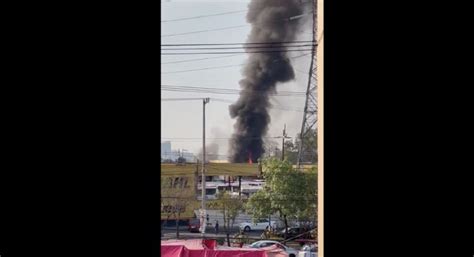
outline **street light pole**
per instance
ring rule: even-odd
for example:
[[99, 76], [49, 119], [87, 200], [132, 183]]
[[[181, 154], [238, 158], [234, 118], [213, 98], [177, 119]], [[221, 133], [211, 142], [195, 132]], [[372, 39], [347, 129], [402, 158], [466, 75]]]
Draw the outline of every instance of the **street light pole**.
[[[201, 208], [202, 212], [204, 213], [205, 209], [205, 202], [206, 190], [205, 183], [206, 185], [205, 176], [205, 166], [206, 158], [205, 137], [205, 105], [209, 102], [210, 98], [203, 98], [203, 143], [202, 160], [202, 164], [201, 175], [202, 173], [201, 181], [202, 179], [201, 186], [201, 191], [202, 195]], [[204, 237], [206, 225], [202, 224], [202, 230], [201, 232], [203, 237]], [[203, 215], [205, 215], [204, 214], [200, 214]]]

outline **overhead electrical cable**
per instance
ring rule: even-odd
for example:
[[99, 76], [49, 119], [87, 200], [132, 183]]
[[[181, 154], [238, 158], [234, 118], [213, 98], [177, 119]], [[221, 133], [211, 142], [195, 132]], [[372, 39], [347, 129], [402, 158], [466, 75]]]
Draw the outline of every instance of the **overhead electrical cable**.
[[225, 12], [214, 14], [204, 15], [189, 17], [180, 18], [174, 19], [164, 20], [160, 21], [163, 23], [181, 21], [188, 20], [199, 19], [204, 18], [217, 16], [230, 14], [241, 13], [248, 11], [246, 10], [240, 10], [236, 11]]
[[[244, 25], [232, 26], [219, 28], [204, 30], [196, 31], [192, 31], [180, 33], [169, 34], [161, 35], [161, 37], [169, 37], [186, 35], [199, 33], [208, 32], [225, 30], [232, 29], [240, 28], [245, 27], [252, 25], [253, 24], [248, 23]], [[279, 20], [277, 21], [283, 22], [287, 22], [299, 19], [304, 16], [308, 14], [313, 14], [309, 12], [308, 13], [304, 13], [299, 15], [294, 16]], [[252, 23], [255, 24], [257, 23]]]
[[[160, 63], [163, 64], [172, 64], [189, 62], [193, 62], [206, 60], [213, 59], [225, 58], [230, 57], [238, 56], [241, 54], [232, 54], [234, 55], [220, 56], [203, 58], [199, 58], [183, 60], [173, 61]], [[307, 54], [297, 55], [299, 56], [288, 57], [291, 59], [295, 59], [312, 54], [310, 53], [305, 53]]]
[[173, 61], [161, 63], [162, 64], [173, 64], [177, 63], [192, 62], [205, 60], [212, 59], [226, 58], [228, 57], [239, 56], [239, 54], [232, 54], [234, 55], [220, 56], [215, 57], [199, 58], [185, 60]]
[[[232, 67], [236, 67], [243, 66], [246, 64], [238, 64], [234, 65], [231, 65], [219, 66], [200, 68], [183, 70], [171, 71], [166, 71], [160, 73], [162, 74], [167, 74], [180, 73], [196, 71], [208, 70], [217, 69], [227, 68]], [[310, 54], [305, 54], [301, 55], [292, 57], [289, 57], [289, 59], [294, 59], [299, 58]], [[280, 61], [276, 60], [274, 62], [276, 63]]]
[[[243, 91], [237, 89], [223, 88], [216, 88], [202, 87], [184, 86], [162, 85], [161, 86], [161, 90], [175, 91], [182, 92], [194, 92], [211, 93], [234, 94], [239, 94]], [[279, 91], [278, 93], [270, 94], [273, 95], [298, 96], [305, 96], [307, 92], [301, 91]], [[251, 92], [254, 94], [258, 94], [263, 93], [267, 94], [268, 93], [263, 91], [257, 90]]]
[[313, 51], [313, 49], [289, 49], [285, 50], [278, 50], [270, 51], [272, 50], [266, 51], [249, 51], [235, 52], [237, 51], [232, 52], [228, 51], [222, 52], [179, 52], [165, 53], [161, 53], [161, 55], [186, 55], [205, 54], [209, 55], [216, 54], [235, 54], [239, 53], [243, 54], [254, 53], [277, 53], [288, 52], [309, 51]]
[[187, 32], [171, 34], [161, 35], [161, 37], [168, 37], [177, 36], [193, 34], [207, 32], [218, 31], [232, 29], [246, 27], [249, 25], [239, 25], [240, 26], [221, 27], [223, 28], [210, 29], [206, 30], [196, 31]]
[[308, 41], [288, 41], [268, 42], [256, 42], [236, 43], [197, 43], [177, 44], [163, 44], [160, 46], [209, 46], [216, 45], [214, 46], [225, 45], [262, 45], [260, 44], [268, 45], [272, 45], [277, 44], [281, 45], [286, 44], [295, 44], [308, 43], [312, 43], [315, 41], [311, 40], [306, 40]]
[[261, 46], [252, 46], [232, 47], [203, 47], [185, 48], [181, 48], [177, 47], [173, 48], [161, 48], [162, 51], [167, 50], [216, 50], [220, 50], [247, 49], [270, 49], [277, 48], [282, 49], [284, 50], [288, 48], [303, 47], [311, 47], [316, 45], [310, 44], [305, 44], [303, 45], [295, 45], [281, 46], [277, 45]]

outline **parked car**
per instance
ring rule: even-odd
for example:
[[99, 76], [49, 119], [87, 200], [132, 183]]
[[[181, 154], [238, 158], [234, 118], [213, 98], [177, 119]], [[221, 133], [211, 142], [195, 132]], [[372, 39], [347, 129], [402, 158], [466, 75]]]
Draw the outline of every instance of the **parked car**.
[[[277, 236], [285, 238], [285, 239], [294, 237], [304, 233], [310, 231], [310, 228], [309, 230], [305, 228], [297, 227], [289, 227], [288, 229], [288, 233], [285, 237], [285, 229], [281, 229], [283, 230], [277, 232], [276, 234]], [[311, 233], [307, 233], [298, 238], [303, 239], [307, 239], [311, 238]]]
[[[243, 222], [239, 224], [239, 227], [240, 229], [246, 231], [244, 232], [248, 232], [252, 230], [264, 230], [269, 226], [269, 222], [268, 219], [261, 219], [256, 222]], [[276, 221], [271, 221], [270, 223], [272, 227], [275, 227], [276, 225]]]
[[199, 231], [200, 227], [200, 220], [198, 219], [192, 219], [189, 221], [188, 230], [190, 232], [201, 232]]
[[289, 256], [290, 257], [297, 257], [298, 251], [283, 244], [277, 241], [269, 240], [262, 240], [253, 243], [247, 247], [254, 248], [261, 248], [268, 247], [273, 245], [277, 245], [277, 246], [285, 251]]
[[299, 251], [298, 256], [299, 257], [317, 257], [317, 252], [318, 250], [317, 245], [313, 244], [311, 245], [306, 245], [302, 247], [301, 251]]

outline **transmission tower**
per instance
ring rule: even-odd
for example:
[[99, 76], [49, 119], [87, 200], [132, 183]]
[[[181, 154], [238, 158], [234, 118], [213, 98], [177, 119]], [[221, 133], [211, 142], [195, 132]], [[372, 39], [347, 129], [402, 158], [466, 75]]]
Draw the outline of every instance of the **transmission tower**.
[[317, 75], [316, 48], [318, 43], [317, 36], [317, 0], [313, 0], [313, 38], [312, 40], [313, 42], [311, 60], [309, 72], [309, 76], [307, 88], [306, 93], [306, 99], [304, 109], [304, 113], [301, 130], [300, 137], [300, 143], [298, 151], [298, 158], [297, 165], [299, 166], [305, 159], [304, 157], [311, 153], [309, 147], [316, 147], [305, 144], [305, 137], [308, 133], [312, 133], [317, 132], [317, 125], [316, 127], [317, 119]]

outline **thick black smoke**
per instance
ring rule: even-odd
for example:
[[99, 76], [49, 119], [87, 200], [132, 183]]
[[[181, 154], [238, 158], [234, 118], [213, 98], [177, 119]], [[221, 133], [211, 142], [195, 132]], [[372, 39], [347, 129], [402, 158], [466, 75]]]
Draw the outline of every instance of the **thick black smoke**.
[[[236, 118], [233, 135], [230, 144], [230, 161], [239, 163], [246, 162], [251, 158], [254, 163], [264, 152], [263, 139], [267, 132], [270, 121], [269, 111], [270, 103], [269, 94], [276, 93], [276, 82], [286, 82], [295, 78], [294, 72], [286, 51], [285, 52], [249, 53], [249, 58], [242, 72], [244, 78], [239, 81], [241, 88], [240, 96], [237, 102], [230, 106], [230, 114], [232, 118]], [[247, 42], [252, 43], [256, 42], [273, 43], [294, 41], [300, 26], [299, 20], [290, 20], [289, 18], [303, 14], [303, 6], [300, 0], [252, 0], [248, 6], [247, 21], [253, 25]], [[284, 46], [279, 48], [257, 49], [266, 51], [285, 50]], [[247, 52], [256, 51], [256, 49], [247, 49]]]

